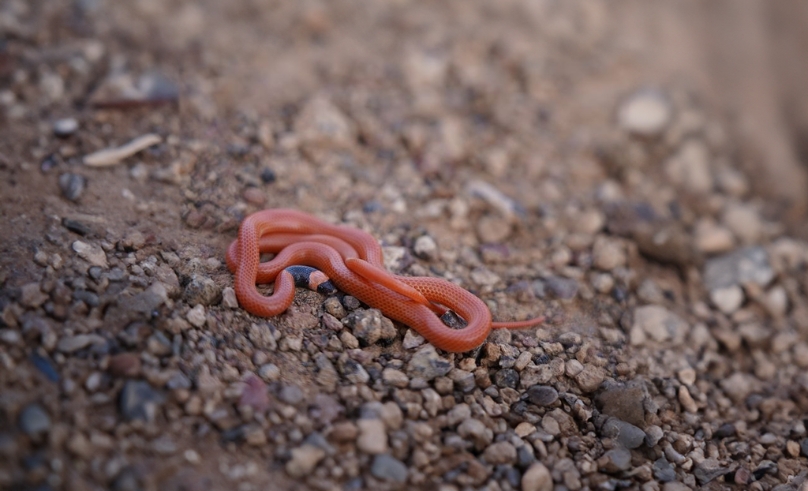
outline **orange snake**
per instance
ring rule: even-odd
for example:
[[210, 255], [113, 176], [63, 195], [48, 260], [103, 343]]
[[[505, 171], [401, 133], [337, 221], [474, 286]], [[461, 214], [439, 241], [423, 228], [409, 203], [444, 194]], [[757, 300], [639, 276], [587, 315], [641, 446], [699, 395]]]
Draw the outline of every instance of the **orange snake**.
[[[492, 328], [524, 328], [544, 322], [542, 317], [517, 322], [492, 322], [491, 312], [483, 301], [464, 289], [444, 279], [429, 277], [408, 277], [395, 275], [384, 270], [381, 246], [371, 235], [359, 229], [330, 224], [300, 211], [288, 209], [268, 209], [251, 214], [241, 222], [237, 239], [230, 244], [226, 256], [227, 266], [235, 274], [234, 286], [239, 305], [254, 315], [269, 317], [279, 315], [292, 304], [295, 286], [292, 275], [284, 269], [289, 266], [300, 264], [314, 267], [326, 274], [340, 290], [350, 294], [371, 307], [379, 309], [385, 316], [410, 326], [436, 347], [451, 352], [463, 352], [476, 348], [484, 342]], [[443, 314], [449, 308], [468, 322], [465, 328], [455, 329], [446, 326], [436, 314]], [[273, 295], [265, 296], [257, 291], [256, 285], [275, 281]], [[277, 253], [272, 260], [261, 264], [259, 255], [264, 252]]]

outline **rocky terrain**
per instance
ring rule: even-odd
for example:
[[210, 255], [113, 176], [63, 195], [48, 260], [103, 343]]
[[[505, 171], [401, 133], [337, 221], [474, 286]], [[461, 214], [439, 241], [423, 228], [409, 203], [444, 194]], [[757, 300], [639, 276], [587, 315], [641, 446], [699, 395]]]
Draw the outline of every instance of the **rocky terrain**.
[[[9, 0], [0, 6], [0, 214], [0, 488], [13, 490], [398, 489], [521, 491], [742, 489], [808, 491], [808, 244], [784, 220], [782, 204], [758, 194], [731, 123], [686, 76], [650, 76], [653, 55], [618, 21], [628, 2], [530, 2], [257, 2]], [[483, 297], [497, 321], [547, 316], [538, 328], [495, 331], [479, 349], [457, 355], [436, 350], [415, 332], [342, 293], [330, 297], [298, 288], [293, 308], [275, 319], [255, 318], [238, 307], [223, 254], [244, 215], [271, 207], [292, 207], [369, 231], [383, 244], [386, 267], [397, 274], [443, 277]]]

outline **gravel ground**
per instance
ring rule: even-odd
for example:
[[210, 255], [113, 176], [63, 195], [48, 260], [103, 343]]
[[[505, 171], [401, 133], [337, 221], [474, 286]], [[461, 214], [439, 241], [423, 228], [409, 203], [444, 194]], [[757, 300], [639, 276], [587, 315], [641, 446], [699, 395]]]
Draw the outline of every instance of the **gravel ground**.
[[[450, 2], [438, 4], [340, 2], [135, 2], [11, 0], [0, 5], [0, 108], [0, 194], [4, 235], [0, 241], [0, 488], [17, 490], [392, 489], [563, 491], [567, 490], [808, 489], [808, 243], [789, 234], [776, 207], [752, 193], [753, 181], [738, 164], [738, 146], [725, 122], [687, 81], [646, 78], [647, 54], [620, 36], [606, 4], [598, 2]], [[275, 319], [256, 318], [239, 309], [222, 254], [245, 214], [270, 207], [293, 207], [369, 231], [382, 241], [387, 268], [398, 274], [437, 276], [456, 282], [485, 299], [497, 321], [547, 316], [541, 328], [496, 332], [471, 353], [447, 354], [348, 295], [326, 296], [298, 289], [293, 308]]]

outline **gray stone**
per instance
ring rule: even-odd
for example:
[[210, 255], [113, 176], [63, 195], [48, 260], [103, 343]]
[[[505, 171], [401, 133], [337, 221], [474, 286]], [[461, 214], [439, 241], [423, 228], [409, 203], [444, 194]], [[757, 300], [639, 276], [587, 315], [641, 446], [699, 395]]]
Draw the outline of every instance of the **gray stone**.
[[59, 340], [57, 344], [57, 350], [60, 352], [69, 354], [87, 347], [92, 344], [103, 344], [107, 342], [103, 337], [93, 334], [79, 334], [77, 335], [64, 337]]
[[159, 281], [149, 286], [146, 290], [131, 297], [119, 303], [123, 309], [132, 313], [149, 315], [159, 307], [168, 301], [168, 294], [166, 288]]
[[542, 407], [552, 405], [558, 398], [558, 393], [556, 389], [550, 386], [534, 385], [529, 388], [527, 392], [527, 400], [532, 404]]
[[654, 462], [653, 467], [653, 472], [655, 479], [663, 483], [672, 481], [676, 478], [676, 474], [675, 470], [671, 464], [664, 458], [659, 458]]
[[345, 355], [338, 360], [337, 367], [340, 374], [347, 380], [355, 384], [365, 384], [370, 380], [370, 376], [361, 364]]
[[97, 266], [107, 269], [108, 265], [106, 254], [100, 246], [77, 240], [72, 243], [73, 250], [77, 253], [77, 255], [91, 264]]
[[380, 341], [388, 341], [396, 338], [397, 332], [391, 321], [385, 318], [378, 309], [369, 309], [365, 310], [357, 310], [351, 313], [345, 318], [344, 323], [351, 328], [354, 336], [365, 346], [370, 346]]
[[561, 300], [570, 300], [576, 296], [579, 288], [578, 282], [575, 279], [552, 276], [545, 281], [545, 286], [552, 296]]
[[406, 482], [408, 475], [408, 470], [406, 465], [400, 461], [387, 454], [381, 454], [375, 456], [370, 470], [372, 475], [377, 478], [383, 480], [398, 483], [402, 483]]
[[186, 285], [183, 291], [183, 299], [190, 305], [199, 305], [210, 306], [218, 303], [222, 297], [222, 292], [212, 279], [198, 274], [193, 274], [190, 280]]
[[478, 448], [484, 447], [490, 444], [493, 439], [493, 431], [487, 427], [486, 427], [484, 423], [474, 418], [470, 418], [465, 420], [458, 426], [457, 431], [460, 436], [464, 438], [473, 440]]
[[153, 422], [156, 416], [157, 410], [165, 403], [165, 396], [160, 392], [151, 387], [149, 383], [144, 381], [128, 380], [124, 386], [120, 394], [119, 407], [126, 420], [133, 420], [137, 419], [148, 422]]
[[708, 458], [698, 464], [693, 472], [694, 475], [700, 484], [704, 485], [713, 480], [730, 472], [730, 469], [721, 465], [716, 459]]
[[632, 344], [642, 344], [642, 340], [637, 339], [638, 331], [648, 336], [655, 341], [662, 342], [672, 340], [676, 343], [683, 341], [686, 334], [689, 329], [689, 324], [676, 314], [661, 306], [655, 305], [648, 305], [636, 308], [634, 315], [634, 325], [632, 329]]
[[297, 385], [293, 384], [286, 384], [288, 385], [283, 385], [279, 392], [278, 397], [281, 401], [287, 404], [292, 405], [297, 405], [303, 400], [305, 395], [301, 388]]
[[628, 449], [621, 447], [616, 447], [606, 452], [603, 456], [601, 461], [601, 466], [604, 471], [612, 473], [623, 471], [625, 471], [631, 468], [631, 453]]
[[644, 443], [646, 435], [644, 431], [637, 427], [629, 423], [620, 420], [616, 418], [610, 418], [604, 424], [602, 430], [603, 435], [617, 440], [617, 442], [627, 449], [634, 449], [639, 447]]
[[645, 441], [646, 445], [650, 447], [656, 446], [659, 441], [663, 438], [664, 432], [661, 427], [656, 425], [652, 425], [645, 429], [646, 436]]
[[407, 366], [407, 374], [412, 378], [420, 378], [428, 381], [447, 374], [452, 370], [453, 366], [449, 361], [440, 357], [437, 353], [436, 349], [431, 344], [425, 346], [417, 351], [411, 358]]
[[508, 368], [497, 371], [493, 376], [493, 380], [496, 385], [501, 388], [507, 387], [514, 388], [518, 387], [519, 381], [519, 373], [515, 370], [511, 368]]
[[705, 265], [704, 274], [704, 282], [707, 289], [711, 291], [736, 285], [741, 286], [745, 283], [752, 282], [764, 287], [770, 283], [774, 277], [774, 272], [770, 264], [768, 254], [763, 247], [746, 247], [718, 257], [708, 260]]
[[87, 179], [81, 175], [73, 173], [62, 173], [58, 179], [58, 184], [63, 196], [70, 201], [77, 201], [81, 196], [87, 185]]
[[50, 431], [51, 425], [51, 420], [46, 410], [38, 403], [31, 403], [22, 410], [19, 416], [19, 426], [22, 431], [31, 438], [37, 440]]

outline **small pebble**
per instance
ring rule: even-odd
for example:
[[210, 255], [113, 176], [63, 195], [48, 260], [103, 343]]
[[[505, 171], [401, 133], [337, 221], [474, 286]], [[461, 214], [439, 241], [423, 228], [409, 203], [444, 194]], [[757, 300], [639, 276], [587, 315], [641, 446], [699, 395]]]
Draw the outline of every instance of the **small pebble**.
[[65, 118], [54, 121], [52, 128], [55, 136], [62, 138], [68, 137], [74, 133], [78, 130], [79, 125], [78, 121], [74, 118]]
[[375, 477], [382, 480], [397, 483], [403, 483], [407, 481], [408, 473], [408, 468], [404, 463], [387, 454], [381, 454], [375, 456], [371, 466], [371, 474]]
[[288, 474], [293, 477], [300, 478], [310, 474], [321, 460], [326, 456], [326, 452], [318, 447], [307, 443], [301, 446], [291, 450], [292, 458], [286, 464], [285, 468]]
[[634, 93], [620, 105], [617, 115], [618, 124], [627, 131], [644, 136], [659, 136], [671, 121], [673, 111], [667, 97], [662, 92], [652, 89], [643, 89]]
[[483, 457], [485, 461], [493, 465], [512, 464], [516, 461], [517, 454], [516, 449], [510, 442], [505, 441], [494, 443], [488, 446], [483, 453]]
[[550, 386], [534, 385], [529, 388], [527, 392], [527, 400], [532, 404], [542, 407], [552, 405], [558, 398], [558, 393], [556, 389]]
[[205, 310], [203, 306], [198, 304], [187, 312], [186, 319], [194, 326], [198, 328], [202, 327], [205, 323], [207, 319]]
[[86, 188], [87, 180], [84, 176], [73, 173], [64, 173], [59, 176], [58, 180], [59, 186], [63, 196], [70, 201], [77, 201], [81, 196]]
[[34, 440], [38, 440], [44, 435], [50, 431], [51, 427], [51, 420], [46, 410], [39, 403], [33, 403], [26, 406], [21, 412], [19, 416], [19, 424], [20, 430]]
[[628, 449], [635, 449], [639, 447], [645, 442], [646, 436], [645, 432], [639, 428], [629, 423], [620, 420], [616, 418], [611, 418], [603, 425], [602, 432], [605, 436], [616, 439], [619, 444]]
[[239, 306], [237, 298], [234, 289], [231, 287], [225, 287], [222, 291], [222, 296], [221, 305], [226, 308], [233, 309], [237, 309]]
[[433, 345], [429, 344], [418, 350], [411, 358], [407, 366], [407, 374], [412, 378], [416, 377], [429, 381], [447, 374], [451, 371], [453, 367], [451, 363], [439, 356]]
[[530, 466], [527, 471], [523, 474], [521, 481], [522, 491], [553, 491], [553, 479], [551, 474], [547, 467], [543, 464], [538, 462]]
[[438, 251], [436, 242], [430, 235], [424, 235], [417, 238], [413, 246], [413, 251], [416, 256], [422, 259], [429, 260], [431, 261], [437, 259], [437, 255]]
[[156, 390], [146, 381], [129, 380], [125, 384], [121, 392], [119, 399], [119, 409], [126, 420], [141, 420], [145, 422], [153, 422], [156, 416], [158, 411], [165, 401], [165, 396]]
[[359, 450], [367, 454], [377, 455], [382, 454], [388, 451], [388, 437], [386, 431], [385, 423], [379, 419], [359, 419], [357, 422], [359, 433], [357, 440], [357, 446]]
[[654, 462], [653, 467], [653, 472], [654, 478], [663, 483], [673, 481], [676, 477], [676, 472], [672, 465], [664, 458], [659, 458]]
[[599, 460], [599, 465], [605, 472], [614, 473], [627, 470], [631, 468], [631, 453], [628, 449], [621, 447], [617, 447], [606, 452]]

